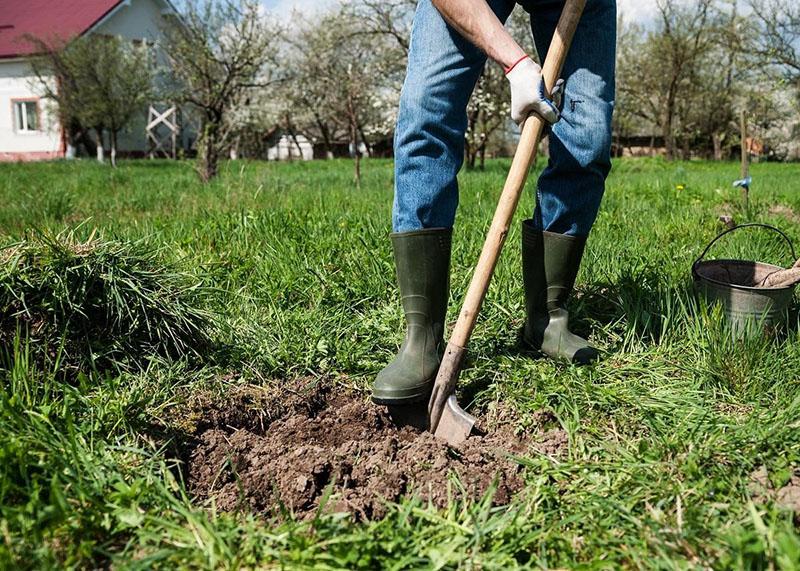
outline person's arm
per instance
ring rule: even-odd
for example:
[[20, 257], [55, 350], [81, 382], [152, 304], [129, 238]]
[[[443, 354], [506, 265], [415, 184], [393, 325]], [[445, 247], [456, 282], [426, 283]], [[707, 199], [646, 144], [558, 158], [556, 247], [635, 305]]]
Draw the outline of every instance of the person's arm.
[[531, 112], [535, 112], [551, 124], [557, 122], [560, 117], [559, 109], [563, 80], [555, 84], [550, 100], [546, 95], [540, 66], [532, 60], [510, 35], [485, 0], [432, 0], [433, 4], [444, 18], [453, 28], [503, 67], [511, 87], [511, 117], [519, 126]]
[[448, 23], [467, 39], [507, 70], [511, 68], [527, 55], [508, 32], [489, 6], [485, 0], [432, 0], [433, 4]]

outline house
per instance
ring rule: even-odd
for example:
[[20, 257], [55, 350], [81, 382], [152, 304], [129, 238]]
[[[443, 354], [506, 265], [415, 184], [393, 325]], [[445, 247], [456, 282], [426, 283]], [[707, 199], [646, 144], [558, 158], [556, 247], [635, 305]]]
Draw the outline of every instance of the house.
[[267, 148], [265, 158], [268, 160], [310, 160], [314, 158], [314, 149], [312, 144], [303, 134], [293, 134], [278, 128], [274, 128], [267, 133], [265, 139]]
[[[42, 91], [29, 63], [30, 57], [34, 55], [32, 43], [25, 41], [26, 36], [33, 36], [47, 40], [66, 40], [89, 34], [118, 36], [136, 42], [158, 43], [166, 18], [177, 13], [169, 0], [0, 0], [0, 160], [33, 160], [63, 157], [66, 151], [65, 135], [52, 109], [52, 104], [41, 97]], [[144, 127], [142, 123], [133, 127], [120, 138], [120, 150], [129, 152], [144, 151], [146, 145]]]

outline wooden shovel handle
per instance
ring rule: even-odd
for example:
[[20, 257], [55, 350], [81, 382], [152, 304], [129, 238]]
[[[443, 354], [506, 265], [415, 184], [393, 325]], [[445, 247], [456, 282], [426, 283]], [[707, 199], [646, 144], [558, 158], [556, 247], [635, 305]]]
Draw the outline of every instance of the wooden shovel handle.
[[[535, 160], [538, 144], [545, 127], [545, 122], [540, 116], [532, 114], [524, 122], [519, 142], [494, 216], [460, 313], [440, 365], [428, 407], [429, 413], [429, 427], [431, 431], [436, 431], [448, 397], [454, 392], [466, 351], [466, 347], [473, 330], [527, 178], [530, 166]], [[543, 76], [548, 94], [559, 77], [576, 29], [587, 0], [567, 0], [552, 40], [543, 68]]]

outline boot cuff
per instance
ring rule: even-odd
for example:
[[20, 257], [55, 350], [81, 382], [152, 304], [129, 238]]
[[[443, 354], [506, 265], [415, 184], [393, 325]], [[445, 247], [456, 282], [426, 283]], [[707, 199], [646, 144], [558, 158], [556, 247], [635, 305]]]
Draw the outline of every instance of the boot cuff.
[[524, 245], [532, 247], [545, 241], [559, 241], [577, 244], [586, 243], [587, 236], [574, 236], [565, 234], [561, 234], [542, 230], [537, 228], [534, 223], [533, 219], [527, 219], [522, 221], [522, 241]]
[[430, 235], [437, 236], [452, 236], [452, 228], [427, 228], [423, 229], [405, 232], [395, 232], [389, 234], [391, 239], [399, 238]]
[[391, 241], [396, 255], [405, 256], [402, 252], [414, 252], [421, 253], [427, 249], [434, 248], [438, 250], [441, 254], [447, 253], [448, 264], [449, 266], [449, 253], [451, 249], [452, 239], [452, 228], [431, 228], [406, 232], [394, 233], [390, 234]]

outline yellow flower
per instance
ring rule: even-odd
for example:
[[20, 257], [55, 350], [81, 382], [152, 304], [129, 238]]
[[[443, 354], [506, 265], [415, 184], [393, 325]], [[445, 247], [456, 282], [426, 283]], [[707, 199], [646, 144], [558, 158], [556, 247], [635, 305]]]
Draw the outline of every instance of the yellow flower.
[[676, 186], [676, 190], [681, 191], [685, 189], [685, 186], [683, 184], [679, 184], [677, 185]]

